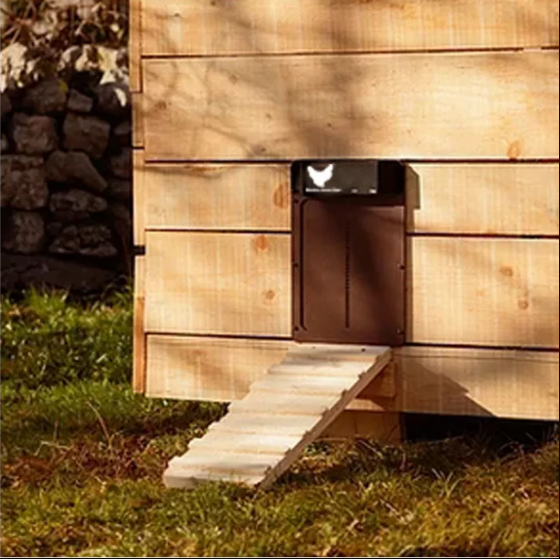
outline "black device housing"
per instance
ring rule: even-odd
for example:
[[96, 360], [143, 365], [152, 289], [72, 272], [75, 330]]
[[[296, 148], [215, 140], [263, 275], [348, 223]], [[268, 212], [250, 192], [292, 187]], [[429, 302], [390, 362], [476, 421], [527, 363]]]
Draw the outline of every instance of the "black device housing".
[[[405, 181], [405, 166], [398, 161], [376, 160], [327, 160], [313, 161], [312, 160], [295, 162], [292, 167], [292, 184], [295, 191], [300, 194], [310, 196], [399, 196], [404, 195]], [[314, 175], [322, 180], [314, 181]]]

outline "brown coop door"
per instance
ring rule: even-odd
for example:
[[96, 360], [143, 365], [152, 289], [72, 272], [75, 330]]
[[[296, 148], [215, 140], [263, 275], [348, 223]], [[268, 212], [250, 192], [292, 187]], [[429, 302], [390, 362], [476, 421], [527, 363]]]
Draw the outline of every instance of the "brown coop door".
[[405, 212], [403, 203], [380, 205], [379, 201], [372, 202], [372, 198], [337, 198], [325, 199], [300, 196], [295, 199], [294, 226], [294, 334], [296, 341], [307, 342], [351, 343], [398, 346], [404, 344], [405, 296]]

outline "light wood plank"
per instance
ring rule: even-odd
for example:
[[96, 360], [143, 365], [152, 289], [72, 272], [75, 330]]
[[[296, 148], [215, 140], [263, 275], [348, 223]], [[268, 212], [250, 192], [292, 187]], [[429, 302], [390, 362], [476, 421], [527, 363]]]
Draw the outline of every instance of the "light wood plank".
[[129, 83], [131, 92], [137, 92], [142, 90], [141, 61], [142, 47], [142, 6], [143, 0], [129, 0]]
[[233, 433], [228, 430], [224, 431], [217, 428], [210, 431], [201, 438], [195, 439], [189, 443], [189, 451], [193, 449], [209, 450], [218, 449], [222, 452], [260, 454], [281, 454], [296, 446], [299, 441], [300, 437], [295, 435], [289, 436], [280, 435], [273, 433], [269, 434], [261, 433]]
[[144, 328], [145, 290], [145, 256], [135, 256], [134, 289], [133, 305], [134, 309], [133, 324], [133, 390], [137, 393], [144, 393], [146, 389], [146, 375], [147, 371], [146, 360], [146, 338]]
[[[277, 375], [283, 377], [291, 377], [296, 380], [301, 378], [310, 379], [319, 379], [324, 376], [326, 369], [332, 377], [354, 376], [355, 370], [345, 366], [342, 363], [333, 361], [328, 369], [324, 363], [317, 363], [313, 360], [307, 359], [290, 358], [292, 359], [286, 359], [281, 363], [270, 367], [270, 376]], [[289, 349], [297, 350], [297, 345]], [[358, 365], [364, 361], [359, 360]]]
[[319, 417], [325, 414], [329, 409], [335, 405], [339, 398], [340, 394], [327, 396], [314, 396], [291, 394], [279, 394], [271, 395], [264, 399], [262, 394], [250, 392], [243, 400], [237, 400], [231, 403], [229, 407], [229, 413], [257, 414], [261, 414], [265, 413], [276, 416], [280, 422], [283, 415], [310, 415]]
[[396, 359], [400, 370], [402, 386], [400, 408], [407, 412], [479, 416], [495, 416], [507, 418], [549, 420], [559, 420], [559, 361], [557, 352], [544, 353], [538, 352], [435, 348], [404, 348], [396, 352]]
[[302, 377], [298, 379], [291, 375], [278, 375], [269, 373], [263, 380], [253, 383], [251, 387], [251, 392], [261, 394], [265, 400], [267, 394], [271, 394], [294, 393], [300, 395], [338, 395], [348, 384], [348, 380], [347, 376], [334, 377], [331, 375], [325, 375], [313, 377]]
[[558, 102], [558, 51], [427, 55], [422, 54], [238, 58], [228, 59], [154, 59], [144, 61], [145, 81], [145, 139], [147, 160], [254, 160], [351, 157], [457, 159], [500, 159], [557, 158], [559, 153]]
[[135, 246], [145, 246], [146, 241], [145, 236], [145, 206], [146, 202], [144, 176], [144, 151], [135, 149], [133, 152], [133, 201], [134, 205], [133, 212], [133, 237]]
[[[485, 416], [490, 415], [507, 418], [558, 420], [558, 390], [559, 372], [557, 352], [542, 352], [503, 350], [431, 348], [406, 347], [395, 351], [398, 368], [397, 389], [397, 400], [376, 398], [368, 388], [348, 406], [351, 410], [377, 414], [382, 410], [457, 415]], [[147, 395], [152, 397], [217, 401], [232, 401], [246, 396], [252, 383], [264, 378], [269, 367], [282, 361], [288, 349], [296, 345], [292, 342], [148, 335], [147, 340], [147, 356], [148, 372]], [[282, 425], [273, 420], [268, 427], [271, 432], [288, 436], [296, 435], [309, 428], [309, 420], [303, 417], [284, 418]], [[226, 417], [221, 423], [233, 432], [247, 432], [245, 419], [240, 423]], [[266, 429], [266, 416], [254, 417], [254, 429]]]
[[143, 104], [143, 96], [141, 92], [131, 93], [132, 101], [132, 119], [133, 123], [132, 134], [132, 146], [135, 148], [140, 149], [144, 148], [144, 132], [143, 109], [142, 102]]
[[147, 228], [153, 230], [183, 230], [187, 229], [216, 230], [265, 230], [291, 232], [291, 213], [290, 170], [288, 165], [163, 165], [151, 164], [144, 167], [144, 182], [146, 190], [146, 202], [145, 219]]
[[150, 335], [147, 342], [148, 346], [147, 356], [148, 372], [147, 395], [152, 397], [218, 401], [231, 401], [246, 395], [252, 383], [264, 377], [269, 366], [281, 362], [292, 342], [230, 339], [197, 338]]
[[553, 0], [438, 0], [366, 1], [283, 0], [279, 5], [278, 0], [187, 0], [164, 2], [160, 0], [144, 0], [144, 53], [151, 55], [204, 55], [315, 52], [348, 52], [558, 46], [558, 3]]
[[559, 164], [515, 164], [414, 164], [409, 167], [407, 186], [408, 232], [484, 234], [495, 235], [503, 234], [516, 235], [559, 235]]
[[558, 256], [559, 244], [557, 240], [527, 240], [417, 237], [411, 240], [410, 249], [411, 267], [410, 271], [407, 338], [409, 342], [421, 343], [558, 348], [559, 328], [559, 275]]
[[[177, 470], [177, 472], [168, 469], [166, 473], [165, 482], [166, 487], [170, 488], [185, 489], [191, 489], [196, 487], [200, 484], [211, 482], [224, 482], [224, 474], [218, 471], [214, 472], [206, 471], [203, 479], [198, 480], [193, 477], [186, 482], [185, 475], [189, 473], [185, 469]], [[250, 486], [256, 486], [262, 479], [262, 475], [253, 475], [249, 472], [244, 474], [228, 475], [226, 481], [233, 483], [238, 483]], [[196, 474], [196, 468], [190, 472]]]
[[147, 232], [146, 328], [149, 333], [182, 333], [282, 337], [291, 337], [291, 239], [289, 235], [234, 233]]
[[171, 469], [177, 471], [181, 471], [186, 475], [187, 473], [195, 475], [208, 472], [215, 473], [222, 473], [224, 477], [223, 481], [227, 481], [227, 478], [236, 478], [242, 475], [255, 476], [263, 473], [269, 468], [275, 465], [278, 461], [282, 459], [282, 454], [275, 455], [259, 454], [240, 454], [238, 455], [220, 452], [218, 448], [211, 451], [205, 452], [197, 449], [196, 453], [187, 453], [186, 455], [174, 458], [169, 463]]
[[[282, 369], [292, 367], [296, 362], [300, 368], [304, 363], [318, 368], [318, 373], [328, 371], [331, 375], [333, 370], [337, 370], [337, 375], [343, 375], [349, 372], [353, 374], [357, 370], [370, 364], [372, 359], [377, 358], [380, 352], [386, 349], [382, 346], [377, 346], [353, 344], [313, 343], [299, 343], [291, 347], [288, 356], [281, 364]], [[307, 371], [306, 367], [302, 366], [302, 371]]]
[[314, 425], [316, 419], [312, 416], [306, 415], [286, 415], [280, 423], [276, 416], [268, 414], [251, 414], [250, 419], [240, 412], [236, 414], [224, 416], [220, 421], [209, 426], [208, 433], [217, 430], [223, 433], [255, 435], [260, 434], [273, 434], [278, 436], [291, 437], [300, 437]]

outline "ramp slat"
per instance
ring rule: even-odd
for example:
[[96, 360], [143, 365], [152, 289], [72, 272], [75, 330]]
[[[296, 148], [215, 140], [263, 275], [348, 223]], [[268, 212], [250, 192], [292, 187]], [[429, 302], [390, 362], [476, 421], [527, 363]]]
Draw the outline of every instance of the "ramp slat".
[[242, 400], [234, 402], [230, 405], [230, 413], [234, 413], [240, 411], [247, 413], [261, 413], [265, 412], [271, 414], [276, 415], [288, 413], [289, 414], [312, 415], [316, 416], [321, 415], [327, 411], [336, 402], [338, 398], [334, 396], [312, 396], [292, 394], [276, 394], [272, 397], [263, 398], [262, 394], [251, 392]]
[[276, 416], [268, 414], [246, 414], [238, 411], [238, 413], [225, 416], [221, 421], [210, 426], [209, 432], [216, 430], [223, 432], [236, 433], [256, 433], [263, 434], [274, 433], [278, 435], [288, 436], [292, 435], [297, 436], [303, 436], [316, 422], [316, 418], [312, 416], [298, 415], [291, 415], [287, 414], [283, 416], [280, 422]]
[[189, 449], [211, 450], [216, 449], [223, 453], [227, 452], [259, 454], [282, 454], [296, 446], [302, 436], [285, 436], [273, 434], [259, 433], [234, 433], [218, 430], [213, 430], [202, 438], [196, 439], [190, 443]]
[[293, 377], [278, 375], [269, 375], [264, 380], [254, 383], [250, 390], [255, 393], [280, 394], [284, 394], [288, 393], [293, 394], [316, 395], [327, 395], [338, 394], [342, 391], [348, 389], [348, 378], [342, 377], [328, 377], [324, 378], [320, 377], [314, 378], [304, 377], [300, 379]]

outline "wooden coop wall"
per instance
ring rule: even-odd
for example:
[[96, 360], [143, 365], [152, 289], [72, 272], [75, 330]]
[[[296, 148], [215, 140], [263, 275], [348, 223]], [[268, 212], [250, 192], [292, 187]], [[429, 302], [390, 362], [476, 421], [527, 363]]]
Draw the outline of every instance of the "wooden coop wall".
[[149, 396], [227, 401], [244, 396], [250, 384], [281, 359], [292, 342], [290, 161], [307, 158], [387, 158], [407, 161], [408, 262], [406, 346], [397, 350], [397, 399], [362, 397], [351, 405], [352, 410], [484, 415], [518, 418], [558, 419], [558, 252], [559, 248], [558, 9], [557, 0], [376, 0], [371, 2], [308, 0], [131, 0], [131, 75], [135, 117], [134, 144], [135, 244], [146, 249], [136, 261], [135, 388]]

